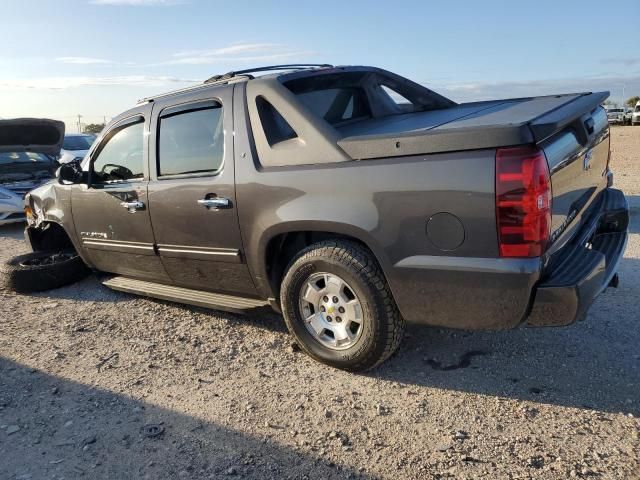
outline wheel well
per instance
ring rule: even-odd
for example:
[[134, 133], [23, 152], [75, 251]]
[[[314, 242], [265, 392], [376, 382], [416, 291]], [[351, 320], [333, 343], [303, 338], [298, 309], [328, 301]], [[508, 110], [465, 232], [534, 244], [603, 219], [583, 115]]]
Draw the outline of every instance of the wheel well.
[[321, 241], [342, 239], [357, 243], [370, 250], [366, 244], [358, 239], [347, 235], [340, 234], [333, 232], [309, 231], [299, 231], [280, 234], [271, 239], [268, 244], [266, 250], [266, 270], [271, 288], [277, 299], [280, 291], [280, 284], [285, 272], [286, 268], [296, 254], [308, 246]]
[[30, 228], [29, 235], [33, 251], [56, 250], [76, 249], [63, 227], [56, 223], [50, 222], [46, 222], [35, 228]]

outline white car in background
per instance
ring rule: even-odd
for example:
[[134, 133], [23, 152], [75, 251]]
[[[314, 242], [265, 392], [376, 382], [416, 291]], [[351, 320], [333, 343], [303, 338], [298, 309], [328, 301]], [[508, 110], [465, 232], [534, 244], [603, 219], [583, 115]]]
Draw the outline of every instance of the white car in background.
[[58, 161], [61, 164], [68, 163], [77, 159], [82, 160], [95, 140], [97, 135], [89, 134], [78, 134], [65, 134], [64, 140]]
[[636, 105], [632, 114], [631, 124], [634, 125], [640, 125], [640, 100]]
[[606, 109], [608, 122], [609, 124], [624, 125], [625, 121], [625, 109], [618, 107], [607, 107]]

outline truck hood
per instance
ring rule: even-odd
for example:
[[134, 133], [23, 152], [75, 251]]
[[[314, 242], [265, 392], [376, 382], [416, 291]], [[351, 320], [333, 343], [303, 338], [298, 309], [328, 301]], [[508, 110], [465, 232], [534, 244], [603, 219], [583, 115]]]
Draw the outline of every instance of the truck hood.
[[0, 120], [0, 152], [33, 152], [46, 154], [52, 156], [58, 156], [64, 139], [65, 128], [65, 124], [60, 121], [47, 119], [27, 118], [21, 118], [17, 119]]

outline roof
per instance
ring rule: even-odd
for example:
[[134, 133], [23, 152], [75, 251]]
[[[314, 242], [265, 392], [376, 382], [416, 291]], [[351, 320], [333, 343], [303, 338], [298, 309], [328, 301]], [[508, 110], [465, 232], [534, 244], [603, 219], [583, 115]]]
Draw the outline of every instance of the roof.
[[203, 83], [188, 87], [171, 91], [161, 94], [140, 99], [137, 104], [151, 102], [156, 99], [206, 88], [215, 85], [220, 85], [247, 81], [255, 79], [253, 73], [268, 72], [276, 72], [269, 75], [262, 76], [259, 78], [272, 77], [279, 77], [284, 72], [291, 72], [326, 69], [335, 67], [329, 64], [285, 64], [281, 65], [275, 65], [228, 72], [224, 74], [218, 74], [206, 79]]

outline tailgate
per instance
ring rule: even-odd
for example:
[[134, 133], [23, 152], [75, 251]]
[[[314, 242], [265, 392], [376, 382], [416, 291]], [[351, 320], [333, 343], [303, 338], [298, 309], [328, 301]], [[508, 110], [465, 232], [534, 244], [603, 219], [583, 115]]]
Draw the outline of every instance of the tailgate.
[[545, 153], [550, 170], [553, 197], [552, 206], [551, 246], [549, 253], [553, 253], [568, 241], [581, 222], [582, 215], [599, 192], [607, 187], [609, 148], [609, 129], [606, 112], [601, 106], [582, 114], [577, 121], [572, 122], [570, 128], [564, 128], [539, 144]]

